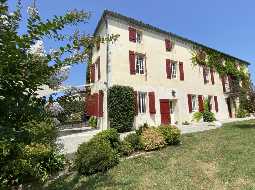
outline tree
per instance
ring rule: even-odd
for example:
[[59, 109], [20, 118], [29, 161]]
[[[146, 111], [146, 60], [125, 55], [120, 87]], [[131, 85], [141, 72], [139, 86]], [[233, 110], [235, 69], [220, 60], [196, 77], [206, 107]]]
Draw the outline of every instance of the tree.
[[[103, 38], [98, 37], [94, 38], [80, 32], [76, 32], [73, 34], [66, 34], [62, 31], [67, 25], [75, 26], [80, 23], [85, 22], [89, 19], [90, 14], [84, 11], [80, 11], [74, 10], [67, 13], [63, 16], [54, 16], [53, 19], [42, 20], [37, 9], [33, 7], [28, 8], [29, 17], [27, 21], [27, 32], [21, 34], [17, 32], [21, 18], [21, 1], [18, 1], [16, 10], [10, 14], [7, 4], [7, 0], [0, 0], [0, 55], [1, 59], [0, 70], [0, 180], [1, 186], [16, 185], [35, 179], [42, 182], [46, 181], [50, 174], [57, 171], [63, 167], [63, 156], [58, 153], [55, 141], [56, 137], [56, 126], [52, 118], [51, 114], [46, 111], [45, 107], [46, 99], [37, 97], [37, 92], [41, 85], [50, 84], [52, 77], [64, 67], [77, 63], [84, 62], [88, 62], [89, 53], [96, 42], [107, 40], [115, 40], [117, 36], [107, 36]], [[66, 44], [56, 47], [54, 51], [46, 52], [43, 47], [43, 40], [47, 38], [61, 42], [57, 44]]]

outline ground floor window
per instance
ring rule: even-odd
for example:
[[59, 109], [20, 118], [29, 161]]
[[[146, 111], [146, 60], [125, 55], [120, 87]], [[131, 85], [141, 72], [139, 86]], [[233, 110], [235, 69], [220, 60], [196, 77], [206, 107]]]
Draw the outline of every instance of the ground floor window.
[[192, 110], [193, 112], [197, 110], [197, 99], [196, 95], [191, 95], [191, 98], [192, 102], [191, 100], [192, 104]]
[[146, 93], [144, 92], [139, 92], [138, 95], [138, 109], [139, 113], [146, 113]]

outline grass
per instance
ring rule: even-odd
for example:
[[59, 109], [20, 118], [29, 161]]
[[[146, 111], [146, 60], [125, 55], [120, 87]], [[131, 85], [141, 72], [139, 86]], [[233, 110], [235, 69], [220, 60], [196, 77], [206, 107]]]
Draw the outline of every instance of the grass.
[[182, 138], [182, 144], [178, 146], [170, 146], [159, 151], [157, 151], [134, 158], [122, 161], [119, 165], [104, 174], [98, 174], [88, 177], [80, 176], [74, 173], [68, 174], [54, 181], [48, 185], [47, 190], [96, 189], [151, 189], [196, 190], [200, 189], [211, 190], [231, 189], [236, 190], [244, 189], [248, 190], [255, 189], [255, 119], [250, 121], [238, 122], [224, 125], [222, 128], [204, 132], [184, 135]]

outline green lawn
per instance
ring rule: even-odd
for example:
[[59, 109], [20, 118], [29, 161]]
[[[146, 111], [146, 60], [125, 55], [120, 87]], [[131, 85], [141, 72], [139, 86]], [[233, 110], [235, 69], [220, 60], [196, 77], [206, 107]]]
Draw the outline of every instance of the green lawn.
[[131, 159], [123, 161], [116, 167], [104, 174], [99, 174], [88, 177], [79, 176], [74, 174], [67, 175], [51, 183], [47, 189], [61, 190], [82, 189], [153, 189], [157, 190], [162, 189], [171, 189], [176, 190], [180, 189], [195, 190], [203, 189], [208, 190], [234, 189], [238, 190], [243, 189], [255, 189], [255, 120], [228, 124], [219, 129], [199, 133], [184, 135], [182, 138], [182, 144], [178, 146], [170, 146], [159, 151], [157, 151]]

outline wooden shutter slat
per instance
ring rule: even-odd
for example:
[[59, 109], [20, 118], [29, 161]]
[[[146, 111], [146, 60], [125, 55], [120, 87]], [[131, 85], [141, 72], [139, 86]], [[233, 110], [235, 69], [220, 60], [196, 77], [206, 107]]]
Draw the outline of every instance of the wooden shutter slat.
[[217, 113], [218, 111], [218, 103], [217, 96], [214, 96], [215, 110]]
[[155, 114], [156, 113], [155, 104], [155, 93], [153, 92], [149, 92], [149, 111], [151, 114]]
[[203, 65], [203, 72], [204, 84], [206, 84], [207, 83], [206, 78], [206, 69]]
[[184, 75], [183, 62], [179, 62], [179, 66], [180, 78], [181, 81], [184, 81]]
[[187, 95], [188, 99], [188, 105], [189, 113], [192, 113], [192, 98], [191, 94], [189, 94]]
[[204, 110], [203, 101], [203, 97], [204, 96], [200, 95], [198, 97], [199, 108], [199, 112], [203, 112]]
[[214, 71], [211, 67], [210, 71], [211, 77], [211, 81], [213, 85], [215, 84], [214, 77]]
[[136, 29], [131, 27], [129, 27], [129, 41], [134, 42], [136, 42]]
[[134, 51], [129, 51], [129, 59], [130, 73], [131, 75], [135, 75], [136, 72], [135, 67], [135, 55]]
[[221, 78], [222, 82], [223, 92], [226, 92], [225, 80], [225, 76], [222, 76]]
[[170, 79], [171, 79], [172, 68], [171, 67], [171, 60], [170, 59], [166, 59], [166, 70], [167, 78]]
[[100, 56], [97, 61], [98, 75], [98, 80], [100, 80], [101, 76], [100, 63]]

